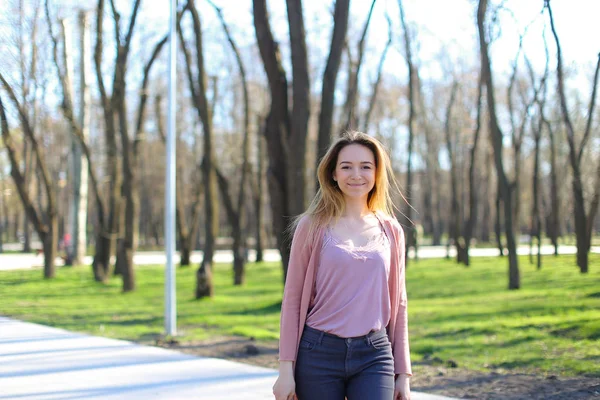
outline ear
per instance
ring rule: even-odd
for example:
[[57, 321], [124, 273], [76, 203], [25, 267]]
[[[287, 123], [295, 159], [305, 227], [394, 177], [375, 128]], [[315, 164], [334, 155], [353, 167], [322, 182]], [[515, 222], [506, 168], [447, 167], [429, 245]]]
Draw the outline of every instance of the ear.
[[333, 180], [336, 182], [337, 182], [336, 172], [334, 171], [332, 175]]

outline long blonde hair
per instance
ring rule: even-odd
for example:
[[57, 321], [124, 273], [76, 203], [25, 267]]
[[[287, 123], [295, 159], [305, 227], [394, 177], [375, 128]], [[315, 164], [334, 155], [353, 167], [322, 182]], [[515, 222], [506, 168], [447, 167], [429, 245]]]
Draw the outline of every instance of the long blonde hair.
[[317, 170], [317, 176], [319, 184], [319, 189], [307, 210], [295, 218], [290, 228], [292, 233], [299, 222], [305, 216], [310, 217], [311, 223], [309, 235], [313, 234], [322, 227], [326, 226], [343, 215], [345, 207], [344, 195], [333, 179], [333, 174], [335, 170], [339, 153], [344, 148], [349, 145], [356, 144], [366, 147], [373, 153], [375, 160], [375, 183], [367, 199], [367, 206], [370, 211], [383, 213], [389, 216], [393, 216], [395, 207], [391, 199], [390, 187], [396, 189], [402, 198], [406, 201], [400, 190], [394, 175], [390, 159], [388, 154], [381, 142], [365, 133], [356, 131], [347, 131], [333, 142], [319, 163]]

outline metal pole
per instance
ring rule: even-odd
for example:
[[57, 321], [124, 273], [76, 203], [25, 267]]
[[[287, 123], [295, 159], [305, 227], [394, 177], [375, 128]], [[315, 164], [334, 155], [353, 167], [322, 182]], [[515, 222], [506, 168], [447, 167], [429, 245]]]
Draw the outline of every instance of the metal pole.
[[173, 261], [175, 249], [175, 189], [176, 181], [175, 154], [176, 148], [175, 144], [176, 102], [175, 94], [176, 84], [176, 0], [170, 0], [169, 59], [169, 65], [168, 72], [169, 76], [168, 93], [168, 122], [166, 144], [166, 168], [165, 221], [165, 245], [166, 257], [165, 280], [165, 330], [167, 335], [173, 336], [177, 334], [176, 327], [176, 298], [175, 275]]

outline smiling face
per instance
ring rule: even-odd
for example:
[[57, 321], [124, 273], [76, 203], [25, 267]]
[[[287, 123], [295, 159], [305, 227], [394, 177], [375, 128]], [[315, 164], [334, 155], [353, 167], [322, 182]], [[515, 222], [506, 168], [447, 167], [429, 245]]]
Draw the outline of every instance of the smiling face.
[[359, 144], [350, 144], [341, 149], [338, 155], [333, 177], [347, 200], [362, 200], [367, 201], [369, 195], [375, 184], [376, 163], [374, 153], [368, 148]]

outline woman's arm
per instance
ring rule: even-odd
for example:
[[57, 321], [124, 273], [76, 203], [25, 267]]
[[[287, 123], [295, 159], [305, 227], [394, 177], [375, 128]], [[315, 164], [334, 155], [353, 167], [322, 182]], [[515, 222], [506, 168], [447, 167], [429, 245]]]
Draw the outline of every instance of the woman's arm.
[[395, 227], [397, 238], [398, 263], [396, 273], [397, 281], [397, 289], [396, 298], [399, 298], [399, 303], [395, 320], [394, 333], [394, 349], [393, 347], [395, 370], [395, 374], [405, 374], [412, 377], [412, 371], [410, 357], [408, 327], [408, 314], [407, 310], [408, 302], [406, 291], [405, 276], [405, 237], [402, 229], [398, 223]]
[[297, 350], [300, 314], [300, 306], [307, 268], [310, 258], [312, 242], [308, 236], [310, 221], [309, 217], [304, 217], [299, 222], [293, 237], [289, 262], [282, 304], [280, 328], [280, 342], [279, 361], [295, 361]]

